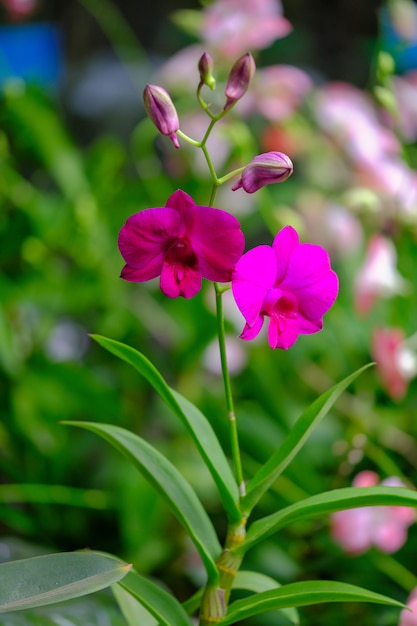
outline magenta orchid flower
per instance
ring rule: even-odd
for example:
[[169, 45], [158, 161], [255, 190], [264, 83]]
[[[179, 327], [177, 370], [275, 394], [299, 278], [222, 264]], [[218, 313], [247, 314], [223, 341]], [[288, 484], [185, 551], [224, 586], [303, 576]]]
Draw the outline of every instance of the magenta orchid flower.
[[233, 268], [244, 250], [244, 237], [237, 219], [226, 212], [216, 208], [195, 205], [191, 197], [180, 189], [168, 198], [165, 207], [150, 208], [132, 215], [120, 231], [118, 242], [120, 251], [126, 263], [120, 276], [127, 281], [138, 282], [148, 281], [159, 276], [161, 289], [165, 295], [172, 298], [180, 296], [187, 298], [194, 296], [201, 288], [202, 278], [218, 282], [227, 282], [231, 280]]
[[272, 246], [262, 245], [254, 248], [243, 255], [238, 262], [232, 276], [232, 290], [237, 305], [247, 322], [240, 337], [245, 340], [250, 340], [256, 337], [262, 328], [265, 316], [269, 317], [268, 340], [271, 348], [287, 349], [293, 345], [300, 334], [310, 334], [322, 330], [322, 317], [331, 308], [338, 294], [338, 279], [336, 273], [331, 269], [329, 257], [326, 251], [319, 246], [310, 244], [300, 244], [297, 232], [291, 226], [286, 226], [276, 235]]
[[203, 21], [201, 25], [201, 38], [222, 56], [230, 59], [238, 56], [250, 49], [254, 50], [266, 48], [274, 41], [287, 35], [292, 29], [290, 22], [284, 17], [281, 0], [220, 0], [210, 3], [203, 12]]

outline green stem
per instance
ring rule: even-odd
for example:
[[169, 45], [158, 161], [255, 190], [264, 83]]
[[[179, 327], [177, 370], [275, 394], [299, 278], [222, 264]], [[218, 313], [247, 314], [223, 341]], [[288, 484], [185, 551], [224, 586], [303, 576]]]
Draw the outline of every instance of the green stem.
[[379, 569], [383, 572], [390, 578], [405, 589], [408, 593], [417, 586], [417, 577], [391, 556], [387, 554], [383, 554], [375, 551], [373, 553], [373, 559]]
[[238, 484], [241, 496], [245, 496], [245, 484], [243, 478], [242, 468], [236, 418], [234, 410], [234, 406], [229, 372], [227, 360], [224, 324], [222, 294], [222, 290], [216, 282], [214, 284], [216, 295], [216, 306], [219, 347], [226, 402], [227, 409], [230, 426], [231, 448], [235, 476]]

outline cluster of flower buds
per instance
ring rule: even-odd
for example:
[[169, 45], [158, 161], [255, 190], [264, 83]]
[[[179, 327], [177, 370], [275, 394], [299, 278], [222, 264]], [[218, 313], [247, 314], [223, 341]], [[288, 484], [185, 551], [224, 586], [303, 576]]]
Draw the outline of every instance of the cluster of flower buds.
[[[253, 193], [265, 185], [284, 181], [293, 173], [293, 164], [288, 156], [280, 152], [268, 152], [257, 156], [244, 168], [238, 181], [232, 190], [243, 188], [246, 193]], [[147, 114], [156, 126], [160, 133], [170, 138], [176, 148], [180, 147], [177, 134], [180, 128], [178, 115], [175, 106], [166, 90], [159, 86], [147, 84], [144, 91], [144, 103]], [[244, 96], [253, 78], [256, 69], [255, 62], [251, 54], [247, 53], [239, 58], [232, 67], [228, 76], [225, 89], [226, 102], [223, 111], [223, 115], [238, 101]], [[206, 51], [201, 57], [198, 63], [198, 68], [200, 76], [200, 87], [205, 85], [214, 90], [216, 85], [213, 73], [213, 59]]]

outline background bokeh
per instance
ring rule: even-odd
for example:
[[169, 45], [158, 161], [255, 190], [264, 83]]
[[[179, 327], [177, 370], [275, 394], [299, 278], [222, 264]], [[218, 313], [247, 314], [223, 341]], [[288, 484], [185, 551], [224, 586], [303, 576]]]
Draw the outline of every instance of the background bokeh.
[[[3, 0], [0, 40], [0, 559], [7, 560], [41, 551], [68, 550], [86, 547], [113, 552], [168, 585], [183, 600], [203, 581], [201, 567], [181, 528], [145, 481], [106, 444], [94, 436], [60, 424], [64, 420], [107, 421], [138, 432], [166, 454], [192, 483], [223, 537], [226, 522], [211, 480], [180, 424], [133, 369], [108, 354], [88, 336], [95, 332], [129, 344], [143, 352], [173, 385], [206, 413], [227, 450], [229, 443], [216, 344], [216, 320], [210, 284], [193, 300], [169, 300], [160, 293], [157, 282], [136, 285], [119, 279], [122, 263], [116, 237], [129, 214], [161, 204], [180, 186], [202, 204], [208, 201], [211, 181], [187, 146], [176, 152], [144, 116], [141, 93], [146, 82], [160, 82], [170, 89], [182, 120], [200, 136], [201, 122], [192, 118], [198, 74], [186, 85], [164, 70], [169, 57], [199, 40], [176, 11], [201, 8], [197, 2], [115, 2], [94, 0], [34, 3], [32, 10], [16, 16]], [[376, 327], [397, 327], [409, 338], [417, 331], [416, 246], [417, 202], [390, 192], [383, 148], [364, 163], [355, 151], [359, 120], [366, 149], [388, 133], [402, 144], [410, 177], [400, 189], [412, 190], [417, 135], [398, 133], [390, 107], [376, 97], [376, 85], [397, 96], [391, 73], [378, 70], [378, 52], [391, 42], [381, 29], [381, 2], [286, 0], [282, 7], [294, 30], [256, 53], [258, 69], [284, 64], [299, 67], [311, 81], [280, 119], [269, 119], [259, 111], [239, 109], [219, 131], [220, 142], [212, 148], [221, 173], [265, 150], [283, 150], [295, 161], [294, 177], [249, 197], [242, 191], [219, 190], [219, 204], [240, 218], [249, 246], [269, 242], [280, 227], [289, 222], [299, 229], [302, 238], [327, 247], [340, 278], [340, 298], [326, 317], [323, 332], [301, 338], [289, 352], [271, 351], [264, 337], [250, 345], [237, 339], [243, 324], [231, 301], [226, 299], [227, 329], [245, 474], [249, 476], [266, 460], [303, 409], [330, 386], [374, 358], [373, 339]], [[312, 493], [349, 485], [360, 470], [373, 469], [383, 478], [396, 475], [410, 486], [417, 482], [417, 395], [412, 361], [399, 398], [376, 367], [366, 371], [343, 396], [257, 510], [259, 517]], [[299, 523], [248, 554], [248, 565], [283, 582], [317, 578], [349, 581], [404, 600], [416, 582], [416, 525], [410, 526], [407, 543], [393, 556], [375, 548], [353, 558], [332, 540], [328, 518]], [[397, 625], [398, 611], [376, 606], [328, 605], [302, 610], [302, 624], [340, 624]], [[357, 285], [371, 238], [378, 234], [391, 242], [396, 252], [384, 268], [394, 273], [390, 290], [379, 274], [364, 286], [373, 303], [365, 312], [358, 309]], [[350, 85], [356, 95], [346, 103], [345, 125], [352, 119], [354, 128], [327, 125], [320, 99], [335, 82]], [[217, 65], [220, 87], [233, 61], [225, 58]], [[10, 39], [18, 30], [20, 56], [16, 61]], [[264, 617], [247, 624], [278, 624], [277, 617]], [[406, 66], [393, 77], [404, 78], [414, 67]], [[362, 119], [362, 96], [372, 104]], [[88, 614], [83, 623], [106, 623]], [[416, 359], [412, 342], [407, 358]], [[120, 616], [107, 613], [116, 625]]]

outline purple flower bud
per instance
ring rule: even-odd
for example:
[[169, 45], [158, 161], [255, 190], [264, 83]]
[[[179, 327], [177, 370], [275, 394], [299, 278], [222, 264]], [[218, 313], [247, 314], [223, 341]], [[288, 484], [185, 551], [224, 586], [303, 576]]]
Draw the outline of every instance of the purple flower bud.
[[237, 101], [243, 97], [247, 90], [252, 79], [256, 69], [255, 62], [251, 54], [247, 53], [237, 60], [230, 71], [226, 86], [225, 93], [227, 101], [223, 110], [227, 109]]
[[179, 129], [179, 121], [176, 109], [167, 91], [159, 86], [146, 84], [143, 95], [145, 109], [148, 115], [162, 135], [169, 137], [176, 148], [180, 147], [176, 133]]
[[233, 191], [242, 188], [248, 193], [253, 193], [262, 187], [266, 185], [285, 181], [293, 173], [293, 165], [291, 160], [286, 154], [279, 152], [268, 152], [256, 156], [252, 160], [244, 169], [237, 183], [232, 189]]
[[212, 72], [213, 72], [213, 60], [210, 54], [204, 52], [199, 61], [198, 66], [200, 77], [201, 83], [207, 85], [211, 90], [215, 89], [216, 82]]

